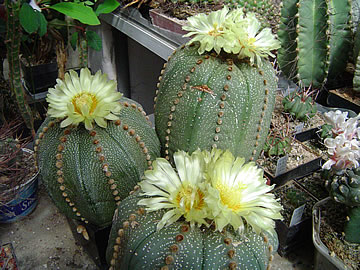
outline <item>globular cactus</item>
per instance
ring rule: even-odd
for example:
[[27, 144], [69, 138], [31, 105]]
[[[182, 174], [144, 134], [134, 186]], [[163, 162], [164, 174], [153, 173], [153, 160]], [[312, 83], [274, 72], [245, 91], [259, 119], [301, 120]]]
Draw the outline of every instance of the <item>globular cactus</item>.
[[[189, 18], [189, 25], [183, 29], [191, 31], [188, 35], [195, 34], [195, 38], [186, 45], [182, 46], [175, 51], [161, 72], [155, 99], [155, 127], [161, 143], [163, 153], [167, 159], [178, 149], [191, 152], [197, 149], [209, 149], [216, 147], [223, 149], [230, 149], [234, 155], [241, 156], [248, 160], [256, 159], [263, 147], [269, 128], [275, 101], [275, 91], [277, 87], [277, 78], [272, 64], [263, 58], [279, 43], [272, 37], [270, 29], [264, 29], [264, 40], [257, 40], [257, 36], [248, 36], [248, 28], [238, 30], [243, 26], [258, 30], [261, 25], [252, 14], [242, 18], [242, 12], [238, 10], [229, 12], [225, 9], [209, 14], [213, 20], [219, 20], [212, 25], [206, 21], [208, 17], [202, 14]], [[202, 21], [208, 32], [204, 35], [201, 29], [196, 29], [196, 25], [202, 25], [197, 21]], [[268, 37], [272, 45], [264, 49], [267, 53], [261, 51], [262, 44], [266, 44]], [[241, 15], [234, 15], [237, 11]]]
[[300, 93], [296, 91], [288, 95], [283, 98], [282, 103], [284, 107], [284, 112], [287, 112], [298, 120], [302, 121], [306, 121], [315, 116], [316, 112], [317, 112], [317, 108], [315, 103], [307, 91], [301, 91]]
[[264, 145], [264, 154], [270, 157], [273, 156], [277, 156], [279, 157], [284, 156], [290, 152], [292, 147], [291, 146], [291, 138], [287, 137], [274, 136], [270, 135], [267, 139]]
[[116, 92], [116, 86], [115, 82], [107, 80], [107, 76], [98, 71], [93, 77], [88, 69], [82, 69], [79, 78], [75, 71], [70, 71], [70, 75], [66, 73], [64, 82], [58, 79], [55, 89], [50, 89], [48, 97], [49, 107], [48, 116], [38, 131], [34, 148], [42, 179], [51, 197], [57, 206], [66, 216], [102, 227], [110, 225], [117, 204], [126, 197], [140, 179], [147, 168], [151, 168], [152, 160], [160, 155], [160, 148], [159, 141], [145, 113], [140, 105], [130, 99], [122, 98], [120, 93]]
[[352, 47], [351, 16], [351, 5], [353, 1], [343, 0], [336, 0], [332, 1], [322, 0], [284, 0], [281, 12], [281, 21], [278, 33], [279, 40], [281, 41], [281, 47], [278, 51], [278, 60], [281, 70], [287, 77], [300, 81], [305, 86], [320, 87], [326, 83], [337, 82], [339, 75], [344, 73], [349, 59], [349, 53]]
[[[109, 265], [114, 269], [194, 269], [198, 270], [207, 269], [268, 269], [272, 258], [272, 254], [277, 251], [278, 239], [272, 225], [264, 225], [280, 211], [279, 203], [275, 201], [273, 194], [262, 193], [273, 188], [266, 185], [266, 181], [259, 172], [255, 164], [245, 164], [243, 159], [236, 159], [228, 152], [223, 153], [215, 152], [204, 154], [209, 158], [206, 165], [202, 164], [201, 152], [195, 152], [190, 156], [182, 151], [175, 153], [176, 170], [172, 169], [169, 163], [163, 159], [157, 159], [154, 163], [154, 170], [145, 172], [145, 180], [135, 189], [134, 193], [121, 202], [115, 213], [110, 235], [106, 254]], [[246, 202], [242, 202], [251, 192], [255, 192], [253, 200]], [[256, 211], [256, 205], [260, 206], [264, 215]], [[258, 181], [262, 183], [255, 188], [250, 186]], [[221, 193], [217, 201], [212, 195]], [[268, 227], [264, 231], [255, 225]], [[226, 176], [231, 171], [231, 182]], [[240, 220], [249, 217], [246, 223]], [[252, 223], [251, 216], [258, 220]], [[262, 196], [267, 197], [263, 202]]]
[[360, 243], [360, 236], [359, 232], [360, 224], [360, 168], [354, 169], [349, 169], [337, 174], [333, 174], [332, 179], [326, 181], [326, 185], [329, 191], [331, 197], [337, 202], [342, 203], [346, 205], [350, 208], [348, 220], [345, 227], [345, 240], [352, 243]]

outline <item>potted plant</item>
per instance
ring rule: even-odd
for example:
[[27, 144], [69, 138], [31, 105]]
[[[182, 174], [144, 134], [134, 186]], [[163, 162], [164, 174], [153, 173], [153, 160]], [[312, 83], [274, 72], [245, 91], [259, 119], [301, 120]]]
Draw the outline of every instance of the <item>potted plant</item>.
[[12, 120], [14, 121], [3, 124], [0, 128], [0, 191], [1, 195], [0, 204], [0, 223], [7, 223], [16, 221], [31, 213], [35, 208], [37, 204], [37, 188], [38, 182], [37, 178], [38, 172], [35, 162], [33, 151], [29, 149], [24, 148], [26, 141], [21, 141], [16, 138], [16, 132], [22, 122], [18, 120]]
[[[355, 269], [359, 266], [360, 234], [359, 235], [360, 219], [360, 173], [358, 160], [360, 159], [360, 143], [358, 135], [359, 130], [358, 125], [359, 115], [353, 118], [348, 118], [346, 112], [337, 111], [325, 113], [327, 122], [332, 125], [332, 136], [324, 140], [324, 144], [328, 149], [329, 159], [323, 166], [326, 183], [330, 196], [332, 200], [328, 199], [321, 201], [314, 207], [313, 216], [313, 242], [319, 253], [322, 260], [325, 258], [333, 265], [337, 267]], [[345, 206], [339, 207], [340, 203]], [[331, 207], [331, 203], [336, 204]]]

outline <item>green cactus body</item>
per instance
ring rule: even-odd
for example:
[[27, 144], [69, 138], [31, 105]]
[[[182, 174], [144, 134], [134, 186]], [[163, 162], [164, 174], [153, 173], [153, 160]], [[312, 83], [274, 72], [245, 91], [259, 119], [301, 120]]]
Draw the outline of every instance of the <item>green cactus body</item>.
[[296, 96], [291, 95], [285, 96], [282, 102], [284, 107], [284, 111], [290, 113], [292, 116], [301, 121], [305, 121], [315, 116], [317, 109], [311, 97], [307, 96], [302, 96], [299, 94], [294, 95]]
[[155, 98], [155, 114], [156, 130], [160, 140], [165, 157], [169, 158], [177, 149], [192, 152], [199, 148], [209, 150], [213, 147], [231, 150], [235, 156], [241, 156], [248, 160], [256, 159], [264, 145], [270, 124], [272, 111], [274, 106], [277, 83], [274, 69], [270, 63], [265, 61], [261, 67], [252, 66], [248, 63], [237, 59], [227, 59], [221, 55], [209, 54], [199, 55], [197, 45], [178, 48], [165, 65], [158, 85], [159, 89]]
[[301, 81], [303, 85], [308, 86], [320, 87], [326, 82], [334, 80], [345, 70], [348, 59], [351, 46], [351, 30], [350, 23], [351, 5], [349, 1], [343, 0], [284, 0], [281, 15], [281, 22], [278, 34], [282, 46], [278, 53], [278, 59], [280, 67], [286, 76]]
[[340, 174], [334, 174], [332, 180], [326, 183], [330, 193], [330, 196], [336, 201], [344, 204], [350, 207], [349, 215], [349, 219], [345, 227], [345, 240], [349, 242], [354, 243], [360, 244], [360, 236], [359, 232], [360, 224], [360, 169], [359, 168], [351, 170], [348, 170]]
[[116, 205], [120, 200], [124, 199], [142, 177], [144, 171], [150, 167], [153, 159], [160, 155], [160, 146], [157, 136], [140, 105], [131, 100], [121, 98], [122, 108], [118, 120], [109, 122], [107, 128], [96, 127], [89, 131], [82, 125], [75, 127], [60, 128], [59, 121], [49, 118], [44, 121], [37, 134], [34, 149], [36, 153], [38, 165], [45, 185], [51, 197], [57, 206], [66, 216], [93, 224], [99, 227], [110, 225]]
[[[1, 165], [2, 173], [5, 173], [5, 171], [15, 167], [16, 163], [20, 161], [22, 159], [23, 153], [20, 148], [20, 144], [18, 140], [11, 138], [0, 138], [0, 161]], [[4, 162], [5, 164], [2, 163]]]
[[284, 156], [291, 151], [291, 139], [288, 137], [282, 138], [278, 137], [270, 136], [265, 143], [264, 148], [264, 153], [268, 156]]
[[184, 221], [178, 221], [157, 231], [156, 224], [163, 214], [163, 210], [152, 212], [148, 212], [137, 205], [140, 197], [136, 191], [135, 193], [122, 201], [115, 213], [114, 220], [110, 234], [107, 251], [107, 260], [113, 269], [165, 269], [194, 269], [198, 270], [205, 269], [267, 269], [273, 254], [277, 249], [277, 238], [263, 235], [258, 235], [251, 231], [244, 232], [242, 236], [228, 227], [222, 232], [216, 232], [210, 228], [196, 227], [192, 228]]

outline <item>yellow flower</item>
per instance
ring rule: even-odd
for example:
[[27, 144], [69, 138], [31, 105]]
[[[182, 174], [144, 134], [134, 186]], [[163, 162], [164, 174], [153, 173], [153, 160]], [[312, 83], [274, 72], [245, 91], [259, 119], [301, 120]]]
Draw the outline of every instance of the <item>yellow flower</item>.
[[52, 117], [57, 118], [65, 118], [59, 126], [64, 127], [71, 125], [77, 125], [83, 121], [87, 130], [92, 129], [94, 122], [101, 127], [106, 128], [107, 124], [107, 120], [117, 120], [118, 116], [115, 115], [119, 113], [121, 107], [118, 101], [121, 98], [122, 94], [116, 90], [116, 83], [107, 79], [107, 75], [98, 71], [95, 75], [91, 75], [90, 71], [86, 67], [80, 71], [80, 77], [72, 70], [65, 74], [64, 80], [57, 79], [57, 83], [54, 88], [50, 88], [46, 99], [49, 104], [48, 114]]
[[[232, 29], [238, 41], [238, 46], [234, 47], [233, 53], [238, 54], [238, 57], [241, 59], [249, 57], [251, 63], [258, 62], [256, 63], [260, 64], [262, 59], [268, 56], [276, 57], [270, 51], [280, 48], [280, 42], [276, 39], [272, 33], [270, 28], [263, 29], [259, 32], [261, 25], [254, 13], [249, 13], [245, 19], [247, 23], [239, 27], [233, 27]], [[246, 27], [243, 26], [246, 25]]]
[[205, 219], [207, 216], [207, 209], [205, 203], [205, 190], [203, 180], [203, 159], [200, 151], [196, 151], [190, 156], [182, 151], [174, 153], [174, 159], [176, 171], [173, 169], [168, 161], [162, 158], [158, 158], [153, 164], [153, 170], [145, 171], [145, 180], [139, 183], [144, 195], [150, 197], [142, 199], [137, 203], [140, 205], [145, 205], [148, 211], [155, 211], [161, 209], [170, 209], [163, 216], [157, 226], [158, 230], [165, 226], [173, 223], [183, 216], [193, 228], [196, 222], [199, 226], [203, 224], [207, 225]]
[[250, 225], [257, 234], [263, 231], [274, 233], [274, 223], [273, 219], [281, 219], [280, 211], [282, 206], [276, 200], [273, 194], [267, 193], [275, 187], [266, 185], [266, 181], [263, 177], [263, 171], [256, 167], [255, 163], [251, 162], [246, 164], [243, 158], [235, 158], [229, 151], [225, 151], [216, 161], [212, 168], [210, 167], [206, 175], [209, 186], [207, 192], [208, 195], [205, 200], [208, 207], [212, 212], [212, 218], [215, 222], [217, 230], [222, 231], [224, 227], [230, 224], [237, 230], [243, 231], [246, 225]]

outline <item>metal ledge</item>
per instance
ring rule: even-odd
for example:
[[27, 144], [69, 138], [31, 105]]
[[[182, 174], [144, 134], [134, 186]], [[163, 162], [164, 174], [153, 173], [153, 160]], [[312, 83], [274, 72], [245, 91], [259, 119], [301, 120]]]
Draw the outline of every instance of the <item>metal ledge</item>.
[[99, 17], [104, 21], [125, 34], [166, 61], [168, 58], [177, 47], [184, 43], [187, 39], [183, 38], [180, 34], [173, 33], [155, 26], [151, 24], [151, 22], [142, 17], [139, 11], [133, 8], [123, 10], [119, 9], [119, 10], [109, 14], [103, 14]]

